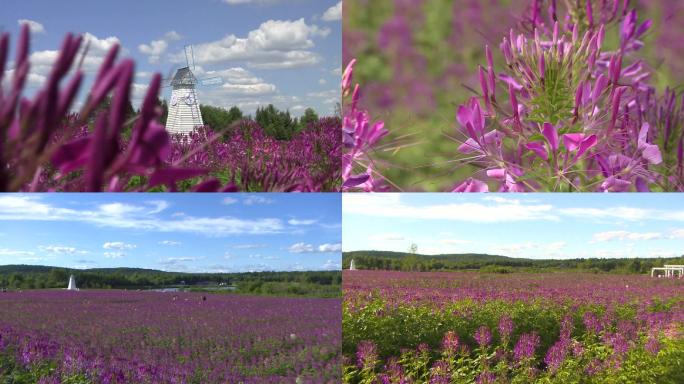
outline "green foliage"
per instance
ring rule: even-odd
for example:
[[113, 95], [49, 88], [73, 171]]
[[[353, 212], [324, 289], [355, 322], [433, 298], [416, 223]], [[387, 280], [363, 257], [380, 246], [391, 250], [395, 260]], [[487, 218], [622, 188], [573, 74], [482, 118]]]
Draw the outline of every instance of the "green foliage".
[[[344, 383], [376, 383], [381, 373], [388, 374], [386, 363], [392, 358], [400, 365], [404, 375], [417, 382], [430, 382], [438, 373], [437, 362], [445, 363], [448, 368], [449, 383], [473, 383], [481, 372], [487, 371], [496, 375], [498, 383], [542, 383], [546, 384], [575, 383], [579, 384], [618, 383], [684, 383], [684, 338], [660, 335], [660, 349], [655, 355], [644, 348], [648, 337], [644, 335], [633, 344], [625, 355], [616, 355], [610, 346], [604, 343], [601, 337], [587, 332], [582, 326], [582, 317], [586, 311], [602, 312], [589, 305], [571, 310], [563, 306], [541, 301], [532, 303], [497, 301], [478, 303], [468, 300], [459, 301], [440, 308], [429, 305], [416, 306], [388, 304], [379, 298], [360, 309], [343, 305], [343, 352], [349, 359], [344, 368]], [[582, 346], [580, 355], [570, 351], [558, 369], [549, 369], [543, 361], [548, 350], [558, 338], [562, 319], [569, 314], [575, 326], [571, 335], [572, 343]], [[541, 341], [533, 359], [517, 362], [513, 357], [514, 345], [521, 334], [533, 331], [540, 335]], [[377, 346], [378, 360], [374, 367], [359, 368], [355, 363], [356, 346], [362, 341], [371, 341]], [[442, 339], [449, 330], [457, 335], [460, 346], [467, 346], [466, 350], [450, 353], [442, 348]], [[499, 319], [504, 315], [510, 317], [516, 326], [509, 340], [503, 340], [496, 329]], [[492, 330], [492, 344], [481, 349], [472, 336], [482, 324]], [[621, 318], [633, 320], [635, 303], [617, 309], [616, 323]], [[419, 348], [420, 343], [426, 343], [428, 348]]]
[[261, 107], [257, 109], [255, 119], [257, 123], [261, 126], [268, 135], [278, 140], [290, 140], [299, 130], [299, 125], [297, 119], [293, 119], [290, 115], [289, 111], [280, 111], [271, 104], [266, 107]]
[[233, 123], [242, 119], [244, 114], [242, 112], [236, 105], [228, 110], [220, 107], [215, 107], [207, 105], [200, 105], [200, 109], [204, 123], [216, 131], [223, 131], [230, 127]]
[[311, 124], [315, 123], [319, 121], [319, 117], [315, 111], [311, 108], [307, 108], [304, 113], [304, 114], [300, 119], [300, 126], [301, 124], [300, 130], [305, 128], [310, 124]]

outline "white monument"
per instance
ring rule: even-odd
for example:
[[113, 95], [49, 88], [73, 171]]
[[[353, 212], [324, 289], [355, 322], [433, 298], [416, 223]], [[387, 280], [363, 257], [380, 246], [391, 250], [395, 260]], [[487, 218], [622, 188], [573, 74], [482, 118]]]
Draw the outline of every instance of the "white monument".
[[76, 287], [76, 283], [74, 275], [70, 275], [68, 286], [67, 290], [74, 291], [78, 291], [78, 288]]
[[356, 270], [355, 264], [353, 258], [350, 263], [350, 266], [349, 270]]

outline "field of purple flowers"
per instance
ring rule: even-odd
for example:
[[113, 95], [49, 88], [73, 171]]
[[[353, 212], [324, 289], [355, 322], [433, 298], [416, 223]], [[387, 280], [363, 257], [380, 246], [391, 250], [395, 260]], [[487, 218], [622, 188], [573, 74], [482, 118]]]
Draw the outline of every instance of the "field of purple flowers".
[[[347, 190], [513, 191], [684, 191], [684, 99], [681, 94], [683, 61], [675, 38], [684, 24], [683, 2], [671, 0], [597, 0], [565, 1], [547, 0], [481, 1], [459, 0], [400, 0], [377, 2], [353, 0], [345, 3], [344, 61], [352, 66], [361, 91], [353, 90], [348, 82], [345, 116], [344, 131], [357, 141], [346, 143], [344, 184]], [[365, 125], [375, 127], [372, 122], [381, 122], [384, 139], [364, 137]]]
[[673, 384], [684, 382], [684, 374], [681, 363], [684, 359], [684, 280], [659, 278], [636, 275], [615, 275], [582, 273], [496, 274], [457, 272], [344, 271], [343, 280], [343, 359], [345, 383], [665, 383]]
[[0, 294], [0, 381], [18, 383], [333, 383], [341, 381], [340, 350], [341, 340], [339, 299], [329, 299], [257, 297], [230, 295], [206, 295], [206, 302], [201, 294], [116, 291], [27, 291]]
[[119, 46], [113, 47], [102, 64], [83, 106], [76, 114], [71, 110], [85, 76], [80, 69], [82, 36], [67, 35], [46, 83], [31, 99], [25, 97], [24, 90], [31, 64], [29, 60], [29, 26], [24, 26], [17, 42], [15, 59], [10, 61], [10, 39], [7, 33], [0, 35], [0, 84], [7, 75], [10, 89], [0, 89], [0, 191], [23, 191], [30, 192], [53, 191], [226, 191], [334, 191], [340, 189], [341, 123], [338, 118], [324, 118], [310, 124], [289, 141], [277, 141], [265, 135], [263, 129], [252, 121], [239, 122], [226, 132], [213, 132], [209, 127], [199, 130], [191, 137], [170, 137], [159, 121], [162, 112], [157, 102], [162, 80], [158, 73], [153, 77], [139, 112], [132, 117], [128, 115], [135, 63], [130, 59], [117, 60]]

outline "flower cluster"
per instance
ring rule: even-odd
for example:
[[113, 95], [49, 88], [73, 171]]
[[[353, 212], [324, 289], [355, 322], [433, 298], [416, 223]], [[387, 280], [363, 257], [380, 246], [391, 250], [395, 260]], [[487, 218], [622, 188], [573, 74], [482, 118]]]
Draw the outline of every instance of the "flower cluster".
[[[614, 0], [566, 2], [531, 0], [516, 28], [509, 31], [499, 46], [505, 66], [499, 66], [493, 51], [486, 45], [484, 51], [485, 65], [479, 67], [475, 77], [480, 89], [477, 95], [458, 107], [456, 112], [455, 159], [443, 162], [442, 145], [426, 132], [424, 136], [436, 149], [425, 164], [453, 164], [452, 172], [457, 174], [458, 182], [448, 189], [455, 192], [519, 192], [548, 191], [561, 192], [684, 191], [684, 97], [668, 87], [661, 96], [656, 90], [643, 48], [654, 24], [652, 20], [640, 20], [627, 1]], [[401, 98], [401, 87], [408, 87], [408, 104], [418, 105], [417, 99], [431, 101], [409, 79], [421, 82], [430, 65], [415, 46], [421, 36], [421, 44], [429, 44], [416, 30], [428, 17], [439, 18], [421, 7], [412, 7], [413, 2], [396, 0], [394, 14], [378, 31], [378, 47], [392, 60], [397, 86], [385, 91], [393, 101], [383, 104], [381, 95], [375, 101], [381, 110]], [[350, 34], [349, 51], [359, 54], [367, 47]], [[425, 166], [413, 167], [415, 174], [435, 178], [437, 173], [427, 171]], [[463, 12], [483, 13], [481, 7], [455, 4]], [[435, 91], [448, 82], [446, 76], [435, 83], [427, 81]], [[671, 27], [664, 23], [658, 30], [669, 36]], [[462, 75], [462, 81], [468, 84], [468, 73]], [[464, 18], [455, 16], [455, 24]], [[660, 35], [648, 40], [660, 41]], [[677, 8], [668, 2], [667, 9]], [[482, 28], [498, 28], [486, 25]]]
[[352, 60], [345, 69], [342, 80], [342, 87], [343, 97], [347, 96], [352, 92], [352, 98], [351, 105], [346, 108], [343, 120], [343, 142], [346, 150], [342, 157], [342, 163], [343, 191], [360, 190], [368, 192], [384, 189], [384, 180], [376, 173], [370, 153], [377, 142], [389, 132], [384, 127], [384, 122], [380, 121], [372, 123], [368, 112], [359, 109], [358, 104], [360, 96], [360, 88], [358, 83], [351, 92], [354, 65], [356, 61]]
[[[481, 94], [458, 108], [457, 118], [462, 136], [459, 152], [468, 156], [464, 161], [480, 169], [476, 174], [479, 179], [470, 178], [457, 186], [454, 191], [488, 190], [491, 183], [501, 192], [546, 191], [621, 191], [680, 190], [684, 185], [676, 173], [682, 167], [681, 161], [663, 166], [663, 152], [668, 156], [673, 148], [665, 143], [682, 141], [682, 127], [673, 127], [673, 121], [681, 120], [680, 112], [674, 109], [674, 95], [667, 91], [669, 107], [663, 114], [667, 127], [650, 118], [649, 110], [659, 108], [659, 101], [653, 97], [654, 89], [647, 83], [650, 73], [644, 62], [634, 55], [643, 45], [641, 39], [651, 26], [650, 19], [638, 24], [636, 10], [618, 12], [618, 0], [609, 9], [588, 1], [583, 9], [571, 7], [564, 21], [559, 21], [555, 7], [551, 7], [546, 22], [539, 11], [539, 2], [534, 2], [528, 23], [533, 31], [533, 37], [527, 33], [515, 34], [512, 30], [500, 45], [506, 64], [505, 73], [495, 73], [492, 51], [486, 46], [487, 68], [479, 67]], [[611, 51], [603, 43], [609, 23], [620, 21], [619, 46]]]

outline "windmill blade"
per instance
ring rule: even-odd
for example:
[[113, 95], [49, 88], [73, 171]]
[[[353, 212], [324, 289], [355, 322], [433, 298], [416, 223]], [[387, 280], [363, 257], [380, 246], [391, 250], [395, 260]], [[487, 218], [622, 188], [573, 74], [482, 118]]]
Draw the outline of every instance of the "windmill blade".
[[198, 79], [199, 84], [203, 86], [209, 86], [222, 85], [224, 82], [223, 78], [219, 76], [214, 76], [216, 77], [210, 77], [206, 78]]

